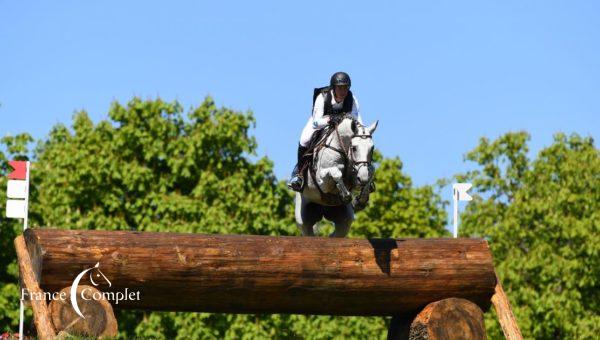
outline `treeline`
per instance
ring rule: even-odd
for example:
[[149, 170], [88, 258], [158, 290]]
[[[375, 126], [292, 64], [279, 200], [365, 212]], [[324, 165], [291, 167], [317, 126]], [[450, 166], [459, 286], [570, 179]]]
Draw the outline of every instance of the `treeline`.
[[[293, 194], [274, 175], [272, 161], [265, 157], [251, 162], [250, 157], [256, 155], [257, 141], [249, 132], [256, 122], [251, 112], [238, 112], [225, 108], [217, 108], [211, 98], [207, 98], [198, 106], [185, 111], [179, 103], [135, 98], [125, 104], [113, 103], [106, 119], [94, 125], [84, 110], [75, 114], [71, 126], [55, 125], [46, 138], [36, 142], [26, 133], [2, 138], [0, 156], [0, 187], [5, 188], [9, 159], [33, 160], [30, 195], [30, 226], [89, 229], [285, 235], [299, 235], [293, 220]], [[591, 137], [556, 135], [552, 144], [544, 149], [532, 160], [527, 157], [527, 132], [508, 133], [493, 141], [484, 138], [465, 158], [478, 170], [456, 175], [455, 179], [474, 182], [475, 198], [462, 215], [462, 233], [487, 238], [493, 252], [498, 272], [510, 299], [524, 336], [528, 338], [592, 338], [600, 332], [599, 294], [600, 266], [600, 156]], [[385, 337], [389, 318], [285, 315], [242, 315], [199, 313], [120, 311], [118, 315], [121, 337], [188, 338], [362, 338]], [[440, 187], [451, 180], [446, 178], [435, 185], [414, 186], [399, 158], [387, 158], [376, 152], [376, 192], [372, 194], [369, 207], [358, 213], [350, 237], [448, 237], [446, 207], [448, 203], [440, 195]], [[18, 222], [0, 217], [0, 331], [16, 332], [18, 321], [18, 273], [12, 241], [22, 228]], [[501, 330], [490, 311], [485, 319], [490, 338], [502, 338]], [[5, 205], [6, 195], [0, 195], [0, 207]]]

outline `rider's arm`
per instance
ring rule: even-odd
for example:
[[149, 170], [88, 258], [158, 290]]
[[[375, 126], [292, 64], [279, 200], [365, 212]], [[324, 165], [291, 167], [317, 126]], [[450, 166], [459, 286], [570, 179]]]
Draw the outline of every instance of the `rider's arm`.
[[313, 110], [313, 128], [318, 129], [322, 128], [327, 125], [329, 121], [329, 117], [328, 116], [324, 116], [324, 98], [323, 94], [321, 94], [316, 98], [315, 103]]
[[351, 114], [354, 116], [361, 125], [364, 125], [359, 111], [359, 105], [357, 100], [356, 97], [353, 96], [353, 105]]

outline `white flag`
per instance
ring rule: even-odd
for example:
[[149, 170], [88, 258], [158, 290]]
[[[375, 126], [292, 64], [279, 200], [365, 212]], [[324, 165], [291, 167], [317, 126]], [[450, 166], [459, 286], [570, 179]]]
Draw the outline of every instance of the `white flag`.
[[7, 200], [6, 205], [6, 216], [9, 218], [25, 218], [27, 214], [26, 209], [26, 201], [24, 200]]
[[7, 190], [7, 197], [10, 198], [18, 198], [23, 199], [27, 198], [27, 181], [19, 180], [10, 180], [8, 181]]
[[471, 201], [472, 197], [466, 192], [472, 187], [472, 183], [455, 183], [457, 184], [453, 184], [454, 194], [455, 199], [459, 201]]

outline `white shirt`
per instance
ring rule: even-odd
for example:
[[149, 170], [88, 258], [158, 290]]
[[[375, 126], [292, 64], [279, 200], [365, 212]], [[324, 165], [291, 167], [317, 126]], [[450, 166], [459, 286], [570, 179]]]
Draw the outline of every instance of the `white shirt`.
[[[302, 132], [300, 139], [300, 145], [307, 146], [311, 139], [314, 132], [326, 126], [329, 122], [330, 116], [324, 116], [324, 94], [319, 94], [315, 101], [312, 115], [309, 118]], [[363, 126], [362, 119], [360, 115], [358, 102], [355, 96], [353, 96], [353, 105], [351, 115]], [[339, 109], [343, 106], [343, 102], [337, 103], [332, 92], [331, 95], [332, 99], [331, 103], [334, 108]]]
[[[325, 94], [321, 93], [316, 98], [313, 110], [312, 119], [312, 126], [314, 129], [318, 129], [322, 128], [327, 125], [330, 117], [328, 116], [324, 116], [324, 110]], [[361, 115], [360, 117], [358, 101], [353, 94], [353, 102], [351, 114], [361, 125], [363, 125]], [[335, 100], [335, 96], [332, 89], [331, 91], [331, 103], [334, 109], [340, 109], [343, 105], [343, 101], [338, 104]]]

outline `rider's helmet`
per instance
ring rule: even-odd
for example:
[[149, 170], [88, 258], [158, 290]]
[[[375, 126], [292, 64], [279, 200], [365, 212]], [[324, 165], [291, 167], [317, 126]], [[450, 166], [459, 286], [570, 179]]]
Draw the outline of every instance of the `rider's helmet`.
[[332, 76], [330, 80], [330, 86], [333, 87], [337, 85], [346, 85], [350, 88], [351, 84], [351, 80], [349, 75], [347, 73], [343, 72], [337, 72], [332, 75]]

